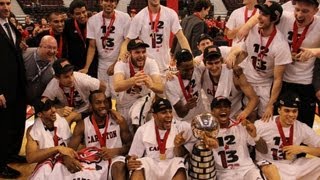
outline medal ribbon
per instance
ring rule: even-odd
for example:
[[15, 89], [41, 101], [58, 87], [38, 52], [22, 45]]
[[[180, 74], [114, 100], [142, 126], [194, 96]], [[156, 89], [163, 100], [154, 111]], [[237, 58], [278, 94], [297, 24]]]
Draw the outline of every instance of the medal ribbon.
[[151, 27], [152, 35], [151, 34], [152, 42], [152, 48], [156, 48], [156, 34], [158, 30], [157, 27], [158, 29], [159, 18], [160, 20], [160, 8], [158, 13], [157, 13], [155, 21], [153, 21], [152, 17], [152, 13], [150, 8], [148, 8], [150, 23], [151, 23]]
[[[70, 92], [69, 93], [70, 97], [66, 96], [69, 108], [70, 107], [74, 107], [74, 92], [75, 88], [74, 87], [70, 87]], [[64, 93], [65, 94], [64, 88], [60, 83], [59, 85], [60, 87]]]
[[185, 89], [182, 78], [180, 72], [178, 72], [177, 77], [178, 75], [179, 84], [184, 96], [187, 101], [192, 97], [191, 91], [192, 93], [192, 89], [190, 86], [188, 90]]
[[293, 144], [293, 125], [290, 127], [289, 140], [287, 141], [285, 136], [284, 133], [282, 126], [280, 122], [279, 117], [276, 118], [276, 123], [278, 130], [279, 133], [282, 141], [283, 146], [288, 146]]
[[74, 25], [77, 32], [83, 43], [85, 48], [86, 48], [86, 41], [85, 43], [86, 39], [86, 34], [87, 30], [85, 27], [83, 35], [82, 32], [80, 29], [78, 24], [76, 20], [74, 20]]
[[263, 45], [262, 39], [262, 35], [261, 31], [259, 31], [260, 37], [260, 52], [258, 54], [259, 59], [262, 60], [263, 60], [264, 57], [266, 52], [274, 38], [277, 32], [276, 28], [274, 26], [274, 29], [269, 37], [264, 49], [262, 51], [261, 48]]
[[157, 125], [155, 125], [156, 138], [158, 145], [160, 153], [161, 154], [165, 154], [166, 148], [166, 144], [168, 137], [168, 136], [170, 132], [170, 128], [168, 131], [167, 129], [163, 139], [160, 138], [159, 130]]
[[[115, 19], [115, 11], [112, 16], [109, 24], [106, 30], [106, 32], [102, 40], [103, 43], [108, 37], [109, 37], [111, 29], [114, 23]], [[103, 22], [103, 27], [106, 27], [105, 16], [103, 12], [102, 16]]]
[[57, 135], [57, 127], [54, 127], [54, 137], [53, 135], [54, 146], [58, 146], [58, 141], [59, 139]]
[[295, 20], [293, 27], [293, 31], [292, 48], [292, 52], [294, 53], [298, 53], [300, 47], [302, 43], [305, 38], [307, 32], [309, 28], [313, 21], [305, 27], [300, 37], [298, 37], [298, 27], [296, 22]]
[[250, 17], [248, 17], [248, 10], [246, 6], [245, 8], [244, 15], [244, 19], [245, 23], [253, 16], [254, 16], [257, 10], [258, 9], [254, 8], [253, 12], [252, 12]]
[[105, 127], [104, 132], [101, 136], [100, 130], [99, 132], [99, 128], [93, 115], [91, 117], [92, 123], [93, 125], [97, 136], [101, 147], [106, 147], [106, 140], [108, 125], [109, 121], [109, 117], [108, 114], [105, 120]]
[[[60, 39], [59, 37], [59, 42], [58, 51], [56, 56], [59, 58], [63, 57], [62, 56], [63, 39], [62, 34], [59, 35]], [[55, 37], [54, 34], [54, 33], [51, 28], [49, 31], [50, 36]]]

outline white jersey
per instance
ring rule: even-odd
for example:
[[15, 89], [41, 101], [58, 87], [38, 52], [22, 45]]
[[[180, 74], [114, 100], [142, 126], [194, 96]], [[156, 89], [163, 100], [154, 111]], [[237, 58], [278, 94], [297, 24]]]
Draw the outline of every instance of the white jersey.
[[214, 84], [211, 79], [209, 73], [210, 73], [208, 69], [205, 69], [204, 73], [203, 74], [202, 87], [208, 99], [209, 106], [214, 98], [219, 96], [223, 96], [228, 98], [232, 103], [231, 108], [231, 112], [230, 117], [233, 117], [238, 114], [241, 110], [242, 106], [241, 101], [244, 96], [244, 95], [241, 90], [237, 89], [237, 88], [234, 83], [233, 76], [234, 78], [233, 70], [228, 69], [224, 63], [222, 67], [220, 78], [218, 84]]
[[[36, 118], [35, 122], [32, 127], [30, 131], [30, 136], [31, 136], [33, 140], [37, 141], [38, 145], [39, 145], [39, 149], [43, 149], [53, 147], [55, 146], [53, 141], [54, 131], [50, 132], [49, 130], [46, 130], [44, 125], [41, 119], [40, 118]], [[61, 146], [67, 146], [69, 140], [72, 134], [71, 133], [68, 122], [67, 123], [66, 119], [60, 116], [56, 113], [56, 119], [54, 123], [54, 127], [56, 127], [56, 134], [58, 137], [58, 145]]]
[[71, 107], [74, 107], [76, 112], [80, 113], [88, 110], [89, 105], [89, 101], [88, 98], [90, 94], [91, 91], [98, 90], [100, 86], [100, 81], [97, 79], [90, 76], [89, 75], [77, 72], [73, 72], [74, 80], [74, 90], [73, 95], [69, 95], [71, 94], [70, 88], [64, 88], [62, 89], [59, 85], [59, 81], [55, 78], [50, 81], [42, 95], [50, 99], [51, 100], [55, 100], [55, 99], [59, 100], [60, 105], [65, 106], [70, 106], [68, 103], [68, 98], [73, 97], [73, 106]]
[[[147, 50], [148, 57], [155, 59], [158, 64], [161, 73], [163, 74], [165, 70], [169, 68], [170, 55], [169, 51], [170, 51], [169, 43], [171, 31], [174, 35], [175, 34], [182, 29], [180, 25], [177, 13], [173, 10], [167, 7], [160, 5], [160, 17], [159, 21], [155, 40], [155, 44], [152, 44], [152, 40], [151, 36], [152, 32], [151, 25], [149, 17], [148, 7], [146, 7], [139, 12], [132, 20], [129, 32], [127, 37], [130, 39], [134, 39], [138, 37], [146, 43], [150, 45], [150, 46]], [[156, 18], [156, 14], [152, 14], [153, 22]]]
[[[311, 58], [307, 61], [302, 62], [296, 61], [286, 66], [286, 69], [284, 74], [283, 79], [286, 82], [292, 83], [303, 84], [307, 85], [312, 83], [314, 62], [316, 58]], [[320, 47], [320, 36], [315, 35], [319, 33], [320, 25], [320, 18], [317, 16], [315, 16], [313, 21], [309, 28], [303, 41], [300, 47], [309, 48], [316, 48]], [[287, 39], [287, 41], [291, 47], [292, 46], [293, 32], [293, 26], [295, 19], [292, 13], [284, 13], [278, 26]], [[300, 36], [305, 28], [298, 28], [298, 36]]]
[[[194, 67], [193, 75], [192, 76], [191, 80], [182, 80], [184, 85], [185, 91], [191, 90], [191, 93], [192, 97], [196, 97], [197, 99], [197, 106], [192, 109], [190, 109], [187, 115], [183, 118], [178, 117], [178, 116], [175, 112], [174, 117], [174, 118], [185, 121], [190, 122], [194, 117], [195, 116], [204, 112], [204, 108], [202, 100], [201, 91], [201, 82], [202, 70], [198, 67]], [[165, 86], [165, 93], [168, 99], [173, 106], [181, 100], [184, 106], [187, 102], [185, 97], [180, 86], [179, 80], [177, 76], [174, 76], [172, 80], [167, 80]]]
[[[276, 123], [276, 118], [280, 116], [274, 116], [268, 122], [264, 122], [260, 120], [256, 121], [255, 125], [257, 129], [257, 134], [266, 141], [268, 148], [268, 154], [263, 154], [257, 151], [256, 150], [257, 160], [265, 159], [271, 162], [278, 167], [280, 174], [282, 179], [291, 180], [300, 179], [317, 180], [320, 176], [320, 158], [300, 158], [293, 160], [288, 160], [284, 159], [284, 153], [282, 149], [282, 142]], [[320, 136], [315, 133], [312, 129], [305, 124], [297, 120], [294, 122], [293, 135], [293, 145], [300, 145], [302, 142], [310, 147], [320, 147]], [[283, 129], [286, 139], [289, 139], [290, 127]]]
[[[117, 101], [117, 106], [130, 108], [133, 103], [139, 98], [144, 96], [151, 92], [151, 90], [144, 85], [140, 86], [142, 87], [133, 87], [125, 91], [119, 93], [119, 95]], [[158, 75], [160, 76], [160, 72], [157, 64], [156, 61], [147, 57], [145, 61], [145, 64], [143, 68], [144, 73], [149, 76]], [[129, 63], [125, 63], [121, 61], [118, 61], [115, 66], [114, 69], [114, 74], [123, 74], [125, 79], [129, 79], [130, 77], [130, 67]], [[138, 68], [134, 68], [135, 73], [136, 72], [140, 71], [139, 70]]]
[[[284, 154], [282, 150], [282, 142], [276, 123], [276, 118], [279, 116], [275, 116], [268, 122], [264, 122], [260, 120], [256, 121], [255, 125], [257, 129], [257, 134], [265, 140], [268, 146], [268, 154], [262, 154], [257, 151], [257, 156], [258, 160], [265, 159], [269, 161], [280, 161], [284, 163], [290, 163], [290, 160], [284, 160]], [[294, 123], [293, 136], [293, 145], [299, 145], [303, 143], [311, 147], [320, 147], [320, 136], [315, 133], [312, 129], [305, 124], [301, 122], [296, 120]], [[289, 138], [290, 128], [283, 128], [284, 134], [286, 138]]]
[[[245, 12], [246, 6], [244, 6], [234, 10], [231, 14], [226, 24], [226, 26], [229, 30], [233, 30], [240, 27], [241, 26], [245, 24]], [[238, 40], [237, 36], [236, 38], [234, 38], [232, 42], [232, 46], [238, 45], [239, 38]], [[251, 17], [253, 14], [253, 10], [248, 10], [248, 17]]]
[[107, 38], [104, 38], [109, 26], [111, 19], [104, 18], [105, 22], [105, 26], [103, 23], [103, 11], [100, 12], [93, 16], [89, 18], [87, 25], [87, 38], [96, 40], [96, 47], [98, 51], [99, 59], [99, 68], [107, 69], [117, 58], [119, 54], [121, 45], [127, 35], [131, 20], [130, 16], [126, 13], [116, 10], [115, 11], [115, 19], [113, 25]]
[[[122, 142], [120, 134], [120, 127], [116, 122], [110, 115], [109, 117], [108, 128], [106, 134], [107, 132], [106, 141], [106, 147], [109, 148], [118, 148], [122, 147]], [[91, 121], [91, 116], [88, 116], [88, 117], [84, 119], [84, 125], [85, 129], [84, 134], [84, 138], [86, 147], [96, 147], [101, 148], [98, 137], [96, 133], [93, 125]], [[105, 130], [105, 127], [99, 129], [101, 135], [104, 134]]]
[[[261, 37], [258, 30], [258, 25], [251, 29], [244, 44], [242, 44], [242, 49], [248, 52], [248, 56], [246, 60], [246, 65], [244, 68], [244, 73], [249, 83], [253, 85], [271, 85], [273, 81], [274, 67], [280, 65], [284, 65], [288, 64], [292, 62], [290, 49], [287, 42], [283, 36], [278, 29], [276, 34], [268, 49], [264, 55], [262, 61], [258, 55], [261, 49], [265, 49], [265, 45], [267, 44], [269, 37], [262, 37], [262, 44], [260, 41]], [[281, 49], [281, 51], [278, 50]]]
[[[248, 134], [245, 128], [241, 125], [237, 125], [229, 128], [220, 129], [217, 138], [219, 143], [219, 147], [217, 149], [213, 149], [216, 164], [217, 172], [217, 179], [247, 179], [244, 177], [253, 176], [257, 177], [253, 179], [261, 178], [258, 168], [254, 164], [250, 157], [247, 145], [255, 145], [253, 138]], [[234, 123], [231, 119], [230, 121], [233, 123]]]
[[[40, 118], [36, 118], [35, 122], [31, 128], [30, 133], [31, 138], [37, 142], [39, 146], [39, 149], [44, 149], [48, 148], [53, 147], [55, 146], [53, 138], [54, 136], [54, 131], [50, 132], [49, 130], [46, 130], [44, 125], [41, 119]], [[58, 137], [58, 145], [61, 146], [67, 146], [67, 145], [72, 134], [68, 124], [64, 117], [60, 117], [56, 112], [56, 119], [54, 123], [54, 127], [56, 127], [56, 134]], [[56, 162], [56, 157], [51, 157], [46, 160], [40, 163], [38, 163], [29, 179], [36, 180], [48, 179], [52, 174], [52, 170]], [[56, 156], [59, 155], [58, 153]]]

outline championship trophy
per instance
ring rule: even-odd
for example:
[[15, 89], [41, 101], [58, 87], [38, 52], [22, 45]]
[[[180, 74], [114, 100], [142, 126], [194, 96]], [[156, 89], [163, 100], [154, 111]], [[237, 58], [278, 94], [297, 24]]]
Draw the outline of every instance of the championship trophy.
[[216, 180], [216, 174], [215, 163], [213, 153], [209, 146], [205, 142], [205, 138], [216, 138], [218, 134], [219, 130], [219, 124], [217, 120], [209, 113], [207, 113], [198, 115], [192, 120], [191, 125], [194, 136], [200, 141], [194, 145], [191, 156], [189, 160], [189, 168], [188, 172], [189, 176], [193, 179], [206, 180]]

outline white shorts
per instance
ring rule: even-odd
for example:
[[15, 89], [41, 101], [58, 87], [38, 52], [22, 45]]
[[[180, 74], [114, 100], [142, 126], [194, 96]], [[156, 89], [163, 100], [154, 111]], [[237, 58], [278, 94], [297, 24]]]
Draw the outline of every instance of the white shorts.
[[148, 180], [163, 180], [172, 179], [178, 170], [178, 169], [183, 168], [185, 169], [184, 160], [183, 158], [179, 157], [175, 157], [172, 159], [157, 161], [149, 157], [145, 157], [138, 159], [142, 162], [142, 166], [137, 170], [144, 169], [145, 179]]
[[250, 167], [245, 167], [237, 169], [219, 170], [217, 172], [217, 179], [226, 180], [263, 180], [263, 178], [260, 173], [260, 170], [255, 166], [248, 166]]
[[263, 114], [269, 101], [271, 92], [270, 93], [271, 89], [271, 86], [256, 86], [254, 85], [252, 86], [256, 93], [259, 98], [260, 101], [258, 105], [258, 114], [261, 118]]
[[308, 180], [319, 180], [320, 178], [320, 158], [314, 157], [316, 158], [306, 158], [302, 157], [304, 158], [299, 158], [292, 162], [293, 163], [288, 164], [275, 161], [271, 162], [275, 165], [276, 165], [280, 173], [281, 178], [287, 180], [305, 179]]
[[155, 95], [154, 93], [150, 93], [150, 95], [147, 95], [140, 98], [136, 100], [134, 104], [132, 104], [128, 113], [129, 113], [129, 117], [133, 125], [137, 125], [140, 126], [144, 124], [149, 120], [150, 120], [150, 111], [153, 101]]

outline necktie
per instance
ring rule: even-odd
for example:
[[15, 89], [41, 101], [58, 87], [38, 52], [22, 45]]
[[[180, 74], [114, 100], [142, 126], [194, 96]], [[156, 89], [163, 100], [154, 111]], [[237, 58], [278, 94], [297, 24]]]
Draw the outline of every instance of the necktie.
[[14, 43], [12, 35], [11, 30], [9, 26], [9, 23], [5, 23], [4, 25], [7, 31], [8, 36], [10, 40]]

